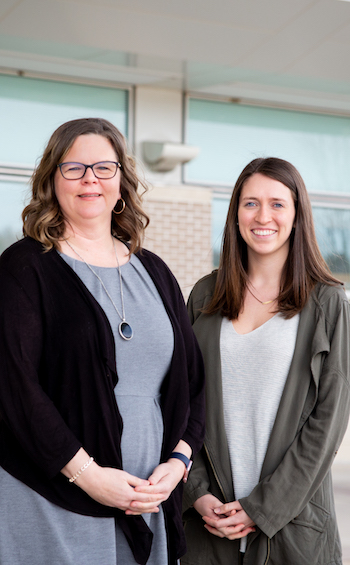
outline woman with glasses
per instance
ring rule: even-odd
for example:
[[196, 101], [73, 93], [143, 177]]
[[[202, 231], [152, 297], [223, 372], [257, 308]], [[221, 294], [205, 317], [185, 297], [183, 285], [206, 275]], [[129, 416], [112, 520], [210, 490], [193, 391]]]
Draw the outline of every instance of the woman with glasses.
[[167, 267], [157, 256], [141, 248], [142, 235], [148, 219], [141, 207], [134, 161], [127, 153], [123, 136], [112, 124], [102, 119], [80, 119], [63, 124], [52, 135], [32, 179], [32, 199], [23, 212], [24, 238], [6, 250], [0, 260], [0, 544], [1, 565], [35, 565], [118, 564], [174, 565], [185, 549], [181, 518], [182, 479], [186, 480], [191, 455], [199, 449], [203, 438], [203, 371], [201, 357], [177, 283]]
[[239, 176], [232, 195], [224, 232], [223, 245], [219, 269], [196, 283], [189, 301], [189, 313], [203, 354], [206, 371], [207, 405], [207, 423], [204, 447], [195, 459], [189, 480], [185, 488], [185, 529], [189, 551], [180, 563], [188, 565], [342, 565], [341, 550], [335, 515], [330, 468], [346, 429], [349, 411], [350, 374], [349, 351], [349, 304], [344, 291], [328, 269], [317, 246], [310, 203], [302, 177], [290, 163], [276, 158], [258, 158], [248, 164]]

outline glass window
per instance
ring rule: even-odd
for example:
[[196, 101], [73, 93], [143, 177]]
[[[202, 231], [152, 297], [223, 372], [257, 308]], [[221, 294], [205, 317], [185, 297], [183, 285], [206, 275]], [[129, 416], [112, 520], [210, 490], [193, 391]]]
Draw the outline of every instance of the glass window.
[[53, 131], [61, 124], [69, 120], [84, 117], [101, 117], [109, 120], [121, 130], [123, 134], [127, 135], [127, 110], [128, 92], [124, 90], [58, 82], [20, 77], [0, 75], [0, 111], [1, 117], [0, 158], [1, 164], [24, 164], [33, 166], [42, 153], [45, 145]]
[[212, 204], [212, 234], [213, 256], [213, 262], [214, 268], [218, 267], [219, 263], [223, 233], [224, 228], [230, 200], [226, 197], [214, 197]]
[[313, 206], [313, 212], [317, 239], [322, 254], [333, 274], [346, 284], [346, 288], [350, 290], [350, 209], [340, 209], [319, 207]]
[[16, 240], [21, 237], [22, 231], [22, 227], [21, 214], [24, 207], [28, 192], [28, 186], [25, 182], [0, 181], [0, 199], [1, 203], [0, 212], [0, 253]]
[[[127, 132], [128, 91], [95, 86], [91, 86], [13, 76], [0, 75], [0, 104], [1, 126], [0, 149], [0, 167], [3, 172], [0, 176], [1, 207], [0, 212], [0, 252], [21, 236], [21, 213], [28, 200], [28, 185], [25, 179], [21, 182], [15, 172], [11, 172], [11, 167], [32, 169], [40, 156], [52, 132], [61, 124], [69, 120], [84, 117], [101, 117], [109, 120], [126, 136]], [[8, 179], [14, 174], [14, 180]]]
[[350, 192], [349, 158], [350, 152], [350, 118], [302, 112], [275, 109], [204, 100], [190, 99], [187, 124], [187, 142], [200, 148], [200, 155], [185, 167], [185, 182], [215, 185], [233, 185], [246, 164], [256, 157], [274, 156], [288, 160], [298, 168], [310, 192], [332, 192], [339, 193]]

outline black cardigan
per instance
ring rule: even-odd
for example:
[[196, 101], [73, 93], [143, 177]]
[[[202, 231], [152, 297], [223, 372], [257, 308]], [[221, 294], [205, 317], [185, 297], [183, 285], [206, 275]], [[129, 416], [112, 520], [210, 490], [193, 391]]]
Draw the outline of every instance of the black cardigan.
[[[123, 426], [114, 393], [117, 380], [114, 337], [105, 313], [80, 279], [55, 250], [44, 253], [41, 244], [27, 237], [8, 248], [0, 258], [0, 410], [2, 417], [0, 424], [0, 466], [52, 502], [70, 511], [93, 516], [116, 517], [128, 540], [137, 562], [146, 563], [150, 550], [152, 534], [141, 516], [126, 517], [124, 511], [99, 504], [63, 476], [60, 471], [82, 446], [93, 456], [99, 465], [122, 468], [120, 441]], [[161, 388], [161, 405], [164, 423], [164, 436], [161, 460], [165, 462], [180, 439], [186, 441], [196, 453], [202, 444], [204, 433], [204, 400], [202, 359], [177, 282], [162, 260], [144, 249], [138, 256], [153, 280], [163, 301], [174, 331], [174, 350], [171, 365]], [[186, 550], [180, 515], [182, 491], [181, 483], [163, 505], [168, 536], [169, 563], [175, 562]]]

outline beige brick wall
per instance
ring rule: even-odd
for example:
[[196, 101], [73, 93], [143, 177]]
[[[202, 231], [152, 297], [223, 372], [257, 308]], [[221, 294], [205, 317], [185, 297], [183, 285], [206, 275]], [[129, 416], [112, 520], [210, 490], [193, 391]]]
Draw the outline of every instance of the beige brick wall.
[[211, 208], [212, 194], [210, 189], [182, 185], [174, 187], [164, 186], [151, 188], [144, 197], [144, 209], [150, 217], [150, 224], [146, 231], [144, 246], [157, 254], [166, 262], [175, 275], [186, 298], [194, 284], [198, 279], [212, 270], [211, 223]]

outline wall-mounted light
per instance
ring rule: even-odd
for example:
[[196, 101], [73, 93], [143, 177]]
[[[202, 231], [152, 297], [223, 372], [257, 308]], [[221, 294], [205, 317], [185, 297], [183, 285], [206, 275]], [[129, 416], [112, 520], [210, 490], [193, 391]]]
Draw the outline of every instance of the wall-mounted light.
[[197, 147], [180, 143], [166, 142], [159, 142], [147, 141], [143, 143], [143, 156], [145, 161], [152, 170], [160, 172], [167, 172], [173, 170], [177, 165], [187, 163], [196, 157], [201, 149]]

